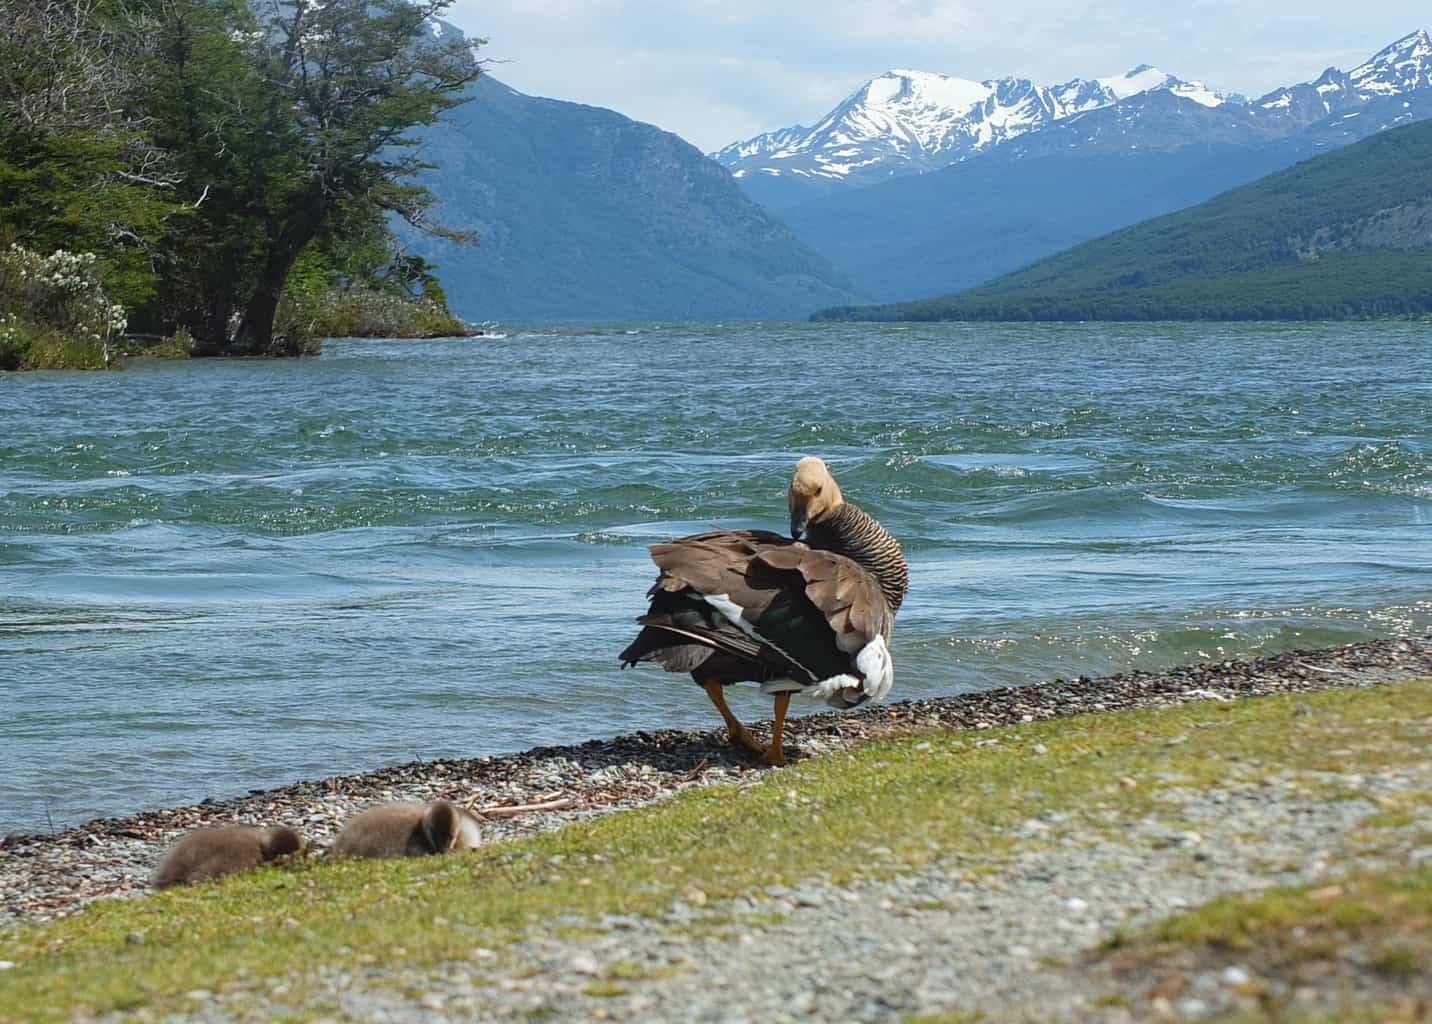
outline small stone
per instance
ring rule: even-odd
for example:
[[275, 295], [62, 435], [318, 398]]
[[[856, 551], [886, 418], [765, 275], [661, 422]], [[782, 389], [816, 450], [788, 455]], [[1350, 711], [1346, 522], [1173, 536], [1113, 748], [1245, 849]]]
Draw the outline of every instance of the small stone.
[[1037, 743], [1031, 748], [1033, 753], [1040, 755], [1046, 754], [1048, 751], [1048, 747], [1042, 743]]
[[579, 954], [571, 959], [569, 966], [572, 972], [585, 975], [596, 975], [599, 969], [596, 960], [587, 954]]
[[0, 970], [8, 970], [12, 969], [16, 966], [15, 962], [7, 960], [0, 960]]
[[444, 1008], [446, 1002], [442, 997], [435, 994], [430, 993], [423, 996], [419, 1001], [421, 1006], [426, 1009], [435, 1010], [440, 1010]]
[[1249, 972], [1241, 966], [1233, 965], [1224, 969], [1221, 975], [1223, 982], [1230, 986], [1239, 986], [1248, 984], [1251, 979]]
[[1086, 911], [1089, 907], [1088, 902], [1078, 897], [1071, 897], [1066, 902], [1066, 907], [1070, 910], [1076, 912], [1081, 912]]
[[136, 945], [144, 943], [145, 937], [143, 933], [133, 931], [126, 934], [125, 941], [127, 944]]

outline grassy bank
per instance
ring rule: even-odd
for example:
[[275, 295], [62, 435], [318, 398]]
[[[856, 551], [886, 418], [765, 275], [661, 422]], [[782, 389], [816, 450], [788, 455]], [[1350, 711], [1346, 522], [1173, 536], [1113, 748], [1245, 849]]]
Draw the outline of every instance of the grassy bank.
[[36, 323], [16, 319], [6, 323], [0, 321], [0, 371], [29, 370], [89, 370], [104, 369], [108, 366], [103, 341], [92, 338], [79, 337]]
[[413, 339], [468, 336], [478, 333], [448, 311], [444, 301], [370, 289], [332, 289], [322, 294], [304, 313], [312, 317], [311, 333], [320, 337], [354, 337], [400, 339]]
[[[64, 1019], [83, 1009], [180, 1009], [195, 989], [241, 997], [249, 991], [313, 1013], [311, 974], [327, 967], [471, 960], [477, 947], [497, 950], [539, 923], [594, 929], [604, 913], [661, 915], [677, 900], [698, 904], [816, 875], [838, 882], [890, 873], [957, 855], [972, 873], [995, 867], [1016, 848], [1052, 839], [1021, 835], [1019, 825], [1031, 817], [1062, 810], [1086, 830], [1120, 831], [1119, 822], [1167, 813], [1158, 796], [1165, 787], [1210, 785], [1234, 775], [1245, 781], [1293, 770], [1343, 773], [1425, 762], [1432, 707], [1432, 680], [1396, 686], [1110, 713], [973, 732], [917, 732], [760, 775], [752, 784], [691, 790], [666, 803], [443, 859], [370, 863], [308, 863], [135, 901], [101, 903], [72, 918], [0, 936], [11, 969], [0, 971], [0, 1020]], [[1154, 937], [1159, 943], [1202, 941], [1171, 931]], [[1386, 809], [1389, 815], [1418, 813], [1412, 807]]]

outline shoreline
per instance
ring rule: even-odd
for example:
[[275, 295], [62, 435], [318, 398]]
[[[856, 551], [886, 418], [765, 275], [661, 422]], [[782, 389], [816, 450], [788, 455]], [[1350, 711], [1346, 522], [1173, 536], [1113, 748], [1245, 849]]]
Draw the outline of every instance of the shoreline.
[[[769, 769], [739, 759], [717, 731], [659, 730], [487, 757], [409, 763], [357, 774], [304, 781], [236, 797], [94, 820], [51, 834], [11, 834], [0, 838], [0, 922], [38, 921], [66, 915], [99, 898], [133, 896], [147, 891], [147, 877], [166, 845], [193, 828], [232, 823], [286, 824], [299, 830], [316, 847], [324, 847], [348, 815], [374, 802], [446, 798], [480, 811], [484, 843], [557, 828], [564, 824], [654, 802], [693, 786], [756, 781]], [[787, 722], [787, 751], [797, 760], [842, 750], [884, 735], [925, 728], [973, 730], [1087, 713], [1274, 694], [1370, 686], [1432, 676], [1432, 635], [1414, 639], [1390, 638], [1315, 650], [1295, 650], [1247, 661], [1233, 660], [1070, 680], [1058, 679], [1016, 687], [806, 715]], [[759, 723], [753, 731], [766, 736], [769, 723]]]

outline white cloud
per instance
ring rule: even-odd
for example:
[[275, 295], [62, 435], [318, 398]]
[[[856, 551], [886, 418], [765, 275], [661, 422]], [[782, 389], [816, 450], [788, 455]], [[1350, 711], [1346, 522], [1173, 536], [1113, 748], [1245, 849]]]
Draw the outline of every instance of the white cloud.
[[978, 79], [1017, 74], [1048, 82], [1115, 73], [1144, 61], [1219, 89], [1256, 95], [1282, 84], [1311, 79], [1330, 64], [1350, 69], [1385, 44], [1430, 22], [1424, 0], [1348, 4], [1326, 0], [1287, 0], [1251, 5], [1235, 0], [1183, 0], [1174, 6], [1131, 0], [1103, 3], [1038, 0], [1003, 5], [953, 0], [823, 0], [791, 0], [775, 6], [767, 0], [695, 0], [660, 4], [631, 0], [457, 0], [446, 17], [472, 35], [486, 37], [492, 74], [520, 91], [603, 106], [676, 132], [707, 151], [769, 129], [818, 118], [868, 79], [892, 67], [913, 67]]

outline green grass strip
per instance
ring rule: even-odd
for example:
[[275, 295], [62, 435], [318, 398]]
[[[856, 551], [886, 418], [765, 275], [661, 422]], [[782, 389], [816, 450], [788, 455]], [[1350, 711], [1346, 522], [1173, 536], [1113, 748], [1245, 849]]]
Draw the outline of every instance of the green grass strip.
[[1183, 787], [1289, 769], [1346, 772], [1424, 761], [1432, 715], [1432, 680], [1396, 686], [1084, 716], [979, 732], [926, 732], [886, 740], [764, 774], [756, 784], [695, 789], [661, 804], [445, 858], [380, 862], [311, 862], [133, 900], [101, 902], [70, 918], [0, 934], [0, 958], [16, 965], [0, 973], [0, 1020], [42, 1021], [146, 1005], [160, 1011], [177, 1009], [188, 991], [269, 993], [273, 979], [285, 979], [287, 1002], [302, 1008], [313, 987], [307, 978], [319, 968], [470, 961], [476, 947], [499, 948], [540, 924], [574, 917], [595, 922], [605, 913], [659, 915], [696, 889], [713, 900], [818, 875], [838, 882], [865, 875], [883, 875], [959, 853], [972, 868], [1001, 863], [1015, 845], [1018, 824], [1048, 811], [1076, 811], [1105, 824], [1112, 808], [1124, 821], [1156, 811], [1158, 790], [1174, 777]]

